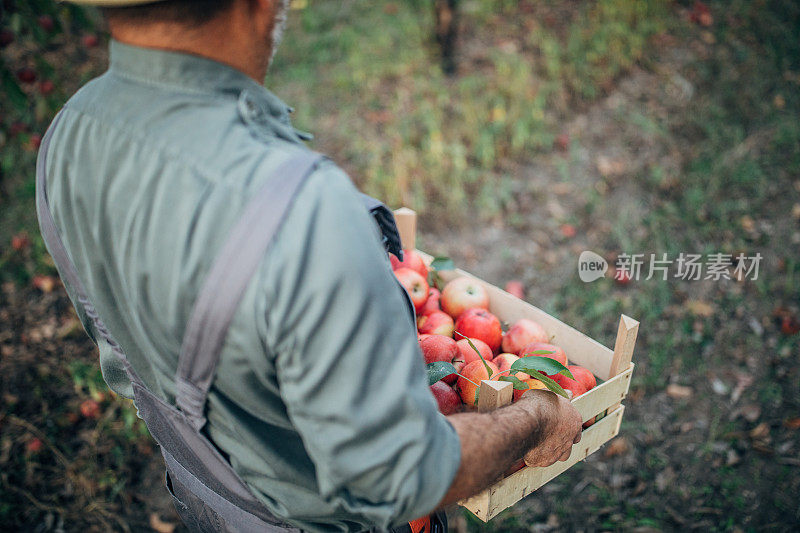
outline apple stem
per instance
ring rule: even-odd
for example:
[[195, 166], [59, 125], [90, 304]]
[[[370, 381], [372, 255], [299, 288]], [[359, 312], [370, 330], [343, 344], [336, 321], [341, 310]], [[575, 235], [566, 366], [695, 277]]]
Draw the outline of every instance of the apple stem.
[[460, 377], [464, 379], [477, 387], [480, 387], [480, 385], [476, 383], [475, 382], [459, 373], [456, 372], [455, 374]]

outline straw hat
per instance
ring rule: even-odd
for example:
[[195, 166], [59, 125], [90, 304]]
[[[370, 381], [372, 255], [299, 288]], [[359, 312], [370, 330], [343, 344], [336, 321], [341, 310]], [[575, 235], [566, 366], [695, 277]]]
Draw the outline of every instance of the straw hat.
[[65, 1], [76, 4], [87, 5], [92, 5], [102, 7], [119, 7], [154, 3], [162, 0], [59, 0], [61, 1]]

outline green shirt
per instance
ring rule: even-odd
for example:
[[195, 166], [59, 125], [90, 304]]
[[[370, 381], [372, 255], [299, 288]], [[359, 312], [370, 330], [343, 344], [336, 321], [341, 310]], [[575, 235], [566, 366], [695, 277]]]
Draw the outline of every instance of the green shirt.
[[[207, 432], [251, 489], [273, 513], [306, 530], [354, 530], [398, 524], [430, 512], [448, 490], [460, 462], [460, 444], [454, 429], [440, 413], [428, 388], [413, 321], [382, 246], [378, 230], [347, 176], [331, 162], [316, 170], [303, 187], [245, 295], [230, 328], [209, 398]], [[177, 358], [187, 320], [202, 281], [223, 241], [251, 196], [267, 180], [281, 178], [272, 171], [293, 154], [307, 149], [288, 119], [289, 108], [266, 89], [235, 69], [200, 57], [112, 43], [110, 70], [81, 89], [66, 105], [50, 146], [47, 162], [49, 196], [57, 227], [99, 314], [151, 391], [174, 403]], [[119, 394], [132, 398], [131, 386], [113, 353], [100, 341], [101, 364], [106, 382]]]

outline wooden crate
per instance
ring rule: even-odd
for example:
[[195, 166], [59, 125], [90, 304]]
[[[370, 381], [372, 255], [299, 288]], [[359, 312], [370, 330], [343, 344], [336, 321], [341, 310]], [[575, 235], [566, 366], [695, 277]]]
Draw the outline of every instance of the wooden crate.
[[[622, 314], [620, 319], [614, 351], [545, 312], [462, 270], [439, 272], [445, 282], [463, 276], [474, 278], [487, 288], [490, 297], [489, 310], [502, 321], [511, 324], [522, 318], [532, 319], [544, 327], [550, 337], [550, 342], [564, 348], [570, 363], [585, 367], [603, 382], [593, 389], [571, 401], [586, 422], [596, 416], [596, 422], [584, 431], [580, 442], [574, 445], [569, 460], [546, 467], [525, 467], [478, 494], [459, 503], [481, 520], [486, 522], [599, 449], [602, 445], [618, 434], [624, 410], [622, 403], [628, 392], [634, 366], [632, 358], [639, 322]], [[479, 410], [495, 409], [511, 402], [511, 382], [485, 381], [480, 384]], [[395, 214], [404, 248], [415, 248], [416, 226], [416, 214], [409, 209], [401, 208]], [[432, 258], [427, 254], [420, 252], [428, 262]]]

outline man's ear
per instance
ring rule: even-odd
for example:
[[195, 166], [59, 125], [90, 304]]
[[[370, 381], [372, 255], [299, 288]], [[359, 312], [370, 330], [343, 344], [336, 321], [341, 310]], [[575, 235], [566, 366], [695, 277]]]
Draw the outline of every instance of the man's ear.
[[246, 0], [250, 3], [251, 20], [258, 30], [263, 35], [269, 35], [275, 22], [275, 16], [277, 12], [277, 0]]

